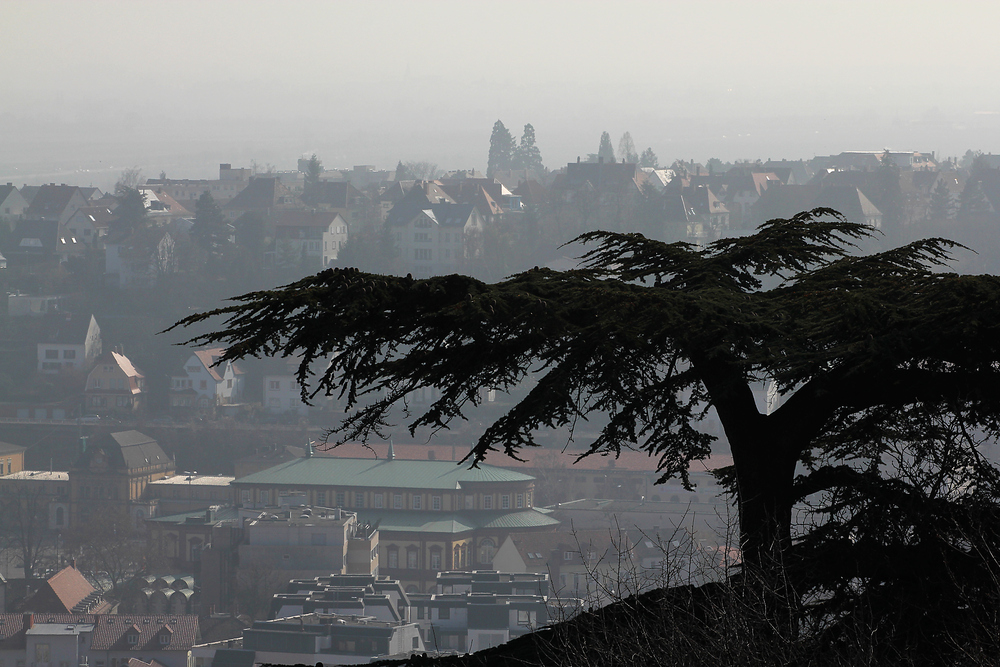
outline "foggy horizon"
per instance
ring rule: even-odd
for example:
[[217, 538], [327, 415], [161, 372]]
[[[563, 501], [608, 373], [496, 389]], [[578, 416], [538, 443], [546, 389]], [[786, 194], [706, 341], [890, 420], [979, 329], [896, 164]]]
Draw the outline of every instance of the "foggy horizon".
[[990, 32], [1000, 9], [981, 4], [716, 2], [687, 5], [640, 3], [612, 7], [605, 3], [381, 3], [373, 6], [341, 3], [46, 3], [9, 4], [12, 24], [19, 26], [0, 55], [8, 90], [0, 103], [0, 136], [6, 149], [0, 164], [0, 181], [19, 185], [58, 181], [109, 188], [123, 168], [139, 166], [147, 177], [211, 178], [220, 162], [294, 169], [297, 157], [317, 153], [329, 169], [365, 164], [392, 170], [399, 160], [424, 160], [446, 169], [485, 169], [491, 127], [499, 117], [516, 137], [526, 122], [534, 125], [544, 164], [552, 170], [596, 150], [600, 134], [630, 132], [640, 150], [650, 146], [666, 165], [675, 160], [803, 159], [848, 150], [934, 151], [939, 157], [959, 156], [969, 149], [999, 153], [1000, 93], [988, 86], [1000, 63], [1000, 49]]

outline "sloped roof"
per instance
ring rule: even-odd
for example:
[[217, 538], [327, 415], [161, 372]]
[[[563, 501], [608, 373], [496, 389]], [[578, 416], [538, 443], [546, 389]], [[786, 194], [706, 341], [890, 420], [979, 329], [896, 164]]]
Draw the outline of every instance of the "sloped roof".
[[[530, 448], [520, 453], [523, 461], [514, 460], [500, 452], [489, 452], [486, 461], [489, 465], [501, 468], [530, 470], [564, 468], [573, 470], [606, 472], [610, 469], [636, 472], [655, 471], [656, 460], [644, 452], [623, 449], [618, 457], [596, 455], [579, 458], [583, 451], [579, 449]], [[396, 461], [435, 461], [454, 465], [468, 454], [468, 447], [453, 445], [393, 444], [393, 450]], [[346, 443], [335, 448], [325, 450], [315, 449], [314, 459], [324, 457], [366, 459], [371, 461], [388, 460], [388, 443], [371, 443], [364, 445], [357, 443]], [[705, 459], [691, 462], [688, 470], [692, 473], [699, 473], [733, 465], [732, 456], [723, 454], [714, 454]]]
[[284, 186], [280, 182], [279, 178], [267, 177], [255, 177], [250, 180], [249, 184], [223, 207], [227, 209], [248, 210], [268, 209], [280, 205], [291, 205], [294, 200], [292, 193]]
[[26, 211], [25, 215], [31, 217], [39, 217], [49, 219], [58, 218], [70, 203], [74, 195], [80, 192], [77, 186], [47, 184], [49, 185], [42, 185]]
[[345, 208], [350, 206], [352, 199], [363, 194], [348, 181], [322, 181], [308, 187], [302, 196], [303, 201], [310, 205], [326, 205], [337, 208]]
[[26, 448], [15, 444], [0, 441], [0, 454], [4, 455], [20, 453], [26, 451]]
[[471, 218], [476, 207], [472, 204], [439, 203], [441, 204], [433, 204], [427, 209], [420, 211], [442, 226], [453, 227], [464, 227], [467, 222]]
[[37, 342], [41, 344], [82, 345], [86, 342], [86, 337], [94, 318], [92, 314], [79, 314], [59, 313], [50, 315], [44, 318], [40, 335]]
[[380, 531], [458, 534], [480, 529], [528, 530], [538, 528], [553, 528], [561, 523], [546, 513], [533, 508], [513, 511], [487, 511], [457, 512], [423, 511], [399, 511], [372, 508], [356, 509], [359, 521], [373, 523], [377, 521]]
[[[133, 651], [146, 653], [161, 651], [186, 651], [198, 642], [199, 634], [198, 617], [193, 615], [73, 614], [36, 613], [33, 617], [34, 623], [46, 623], [63, 625], [94, 624], [91, 647], [95, 651]], [[0, 614], [0, 647], [8, 650], [25, 647], [25, 615], [18, 613]], [[128, 644], [126, 633], [133, 627], [139, 631], [139, 641], [135, 644]], [[161, 630], [168, 629], [170, 640], [167, 644], [160, 644], [158, 640]]]
[[303, 210], [290, 209], [286, 210], [282, 210], [277, 216], [274, 223], [276, 227], [317, 227], [325, 229], [341, 214], [331, 211]]
[[2, 203], [13, 191], [17, 191], [17, 188], [11, 184], [0, 184], [0, 203]]
[[50, 577], [39, 589], [36, 594], [30, 597], [26, 602], [26, 610], [38, 613], [101, 613], [109, 610], [111, 606], [74, 566], [68, 566]]
[[525, 482], [533, 480], [532, 476], [485, 464], [473, 469], [447, 461], [413, 461], [378, 459], [353, 459], [322, 457], [294, 459], [257, 473], [235, 480], [234, 484], [256, 484], [312, 486], [376, 487], [454, 490], [463, 488], [463, 484], [497, 482]]
[[817, 197], [814, 203], [814, 207], [828, 207], [838, 211], [851, 221], [864, 224], [871, 217], [880, 217], [882, 214], [862, 192], [859, 188], [852, 186], [833, 186], [824, 188]]

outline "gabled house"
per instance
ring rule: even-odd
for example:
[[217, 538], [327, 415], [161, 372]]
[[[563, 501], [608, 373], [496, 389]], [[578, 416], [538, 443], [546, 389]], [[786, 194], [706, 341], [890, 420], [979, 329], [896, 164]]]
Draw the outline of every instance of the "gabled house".
[[308, 187], [302, 196], [302, 200], [306, 205], [325, 211], [339, 213], [347, 223], [358, 223], [367, 199], [366, 195], [349, 182], [345, 181], [322, 181]]
[[188, 667], [191, 649], [199, 640], [198, 617], [193, 615], [43, 614], [0, 614], [0, 655], [9, 665], [60, 666], [90, 665], [94, 667], [129, 667], [137, 657], [165, 667]]
[[145, 377], [132, 363], [127, 357], [114, 351], [109, 351], [97, 359], [94, 367], [87, 377], [84, 393], [87, 410], [92, 413], [101, 414], [128, 414], [144, 409], [145, 388]]
[[840, 212], [850, 221], [866, 225], [875, 229], [880, 229], [882, 225], [882, 213], [864, 194], [859, 188], [851, 186], [834, 186], [824, 188], [819, 194], [813, 203], [813, 208], [819, 207], [830, 208]]
[[111, 207], [106, 205], [83, 206], [75, 212], [64, 225], [59, 228], [59, 235], [63, 238], [71, 238], [89, 247], [96, 247], [99, 243], [108, 233], [109, 223], [114, 217]]
[[155, 514], [155, 505], [144, 498], [146, 484], [174, 473], [175, 465], [154, 439], [140, 432], [133, 430], [100, 435], [82, 442], [82, 452], [69, 471], [70, 501], [70, 527], [84, 526], [100, 513], [125, 509], [139, 523]]
[[37, 264], [57, 261], [58, 253], [58, 221], [52, 220], [32, 219], [19, 219], [3, 250], [7, 258], [20, 264]]
[[281, 210], [276, 215], [274, 226], [274, 263], [279, 264], [296, 264], [315, 271], [328, 266], [337, 258], [340, 249], [346, 244], [348, 237], [348, 225], [341, 214], [333, 211], [299, 210]]
[[229, 222], [233, 222], [244, 214], [253, 211], [261, 213], [265, 218], [274, 216], [277, 210], [285, 208], [294, 208], [302, 205], [299, 200], [287, 187], [283, 186], [278, 178], [270, 177], [251, 177], [248, 185], [231, 200], [222, 207], [224, 214]]
[[483, 217], [474, 205], [444, 203], [432, 205], [419, 211], [408, 220], [391, 228], [405, 268], [416, 277], [426, 277], [434, 275], [444, 275], [460, 271], [466, 261], [482, 253], [482, 238], [485, 226]]
[[46, 373], [57, 373], [66, 369], [81, 371], [87, 371], [102, 351], [102, 340], [100, 328], [92, 314], [81, 314], [62, 313], [47, 316], [42, 325], [37, 344], [37, 370]]
[[17, 188], [8, 182], [6, 185], [0, 185], [0, 220], [5, 220], [10, 230], [13, 231], [15, 221], [21, 217], [28, 206], [28, 203], [20, 193]]
[[103, 594], [92, 586], [77, 569], [74, 558], [71, 564], [50, 577], [29, 597], [24, 602], [24, 610], [38, 614], [95, 614], [112, 613], [116, 606], [104, 598]]
[[205, 408], [241, 402], [243, 394], [244, 373], [241, 367], [234, 362], [227, 362], [222, 365], [215, 365], [224, 353], [225, 348], [208, 348], [194, 351], [185, 363], [182, 372], [172, 376], [170, 388], [170, 406], [176, 408]]
[[78, 209], [88, 205], [88, 200], [77, 186], [48, 184], [41, 186], [24, 213], [25, 217], [59, 222], [60, 227], [64, 225]]
[[105, 238], [105, 272], [111, 282], [121, 287], [149, 287], [155, 285], [162, 276], [177, 272], [177, 258], [175, 252], [176, 241], [166, 227], [157, 225], [147, 225], [129, 234], [111, 234]]

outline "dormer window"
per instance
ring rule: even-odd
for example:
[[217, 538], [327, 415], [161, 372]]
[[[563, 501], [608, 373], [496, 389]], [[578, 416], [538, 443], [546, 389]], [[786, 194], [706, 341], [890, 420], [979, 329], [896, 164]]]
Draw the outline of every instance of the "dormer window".
[[139, 636], [138, 632], [128, 632], [127, 637], [128, 645], [133, 646], [138, 644]]

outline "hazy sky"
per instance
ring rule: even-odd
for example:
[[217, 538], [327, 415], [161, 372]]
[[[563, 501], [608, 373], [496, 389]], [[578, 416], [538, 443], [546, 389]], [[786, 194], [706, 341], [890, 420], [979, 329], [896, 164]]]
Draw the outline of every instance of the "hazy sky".
[[317, 152], [328, 167], [366, 163], [392, 169], [398, 160], [429, 160], [444, 168], [485, 168], [490, 130], [498, 117], [518, 136], [524, 123], [533, 123], [545, 165], [554, 168], [596, 149], [601, 131], [609, 130], [614, 142], [628, 129], [640, 150], [650, 145], [666, 164], [675, 159], [797, 158], [856, 149], [921, 150], [956, 156], [970, 147], [1000, 153], [1000, 39], [1000, 2], [775, 2], [771, 1], [597, 2], [94, 2], [4, 1], [6, 32], [0, 50], [0, 180], [19, 182], [54, 180], [105, 185], [124, 166], [139, 165], [150, 176], [164, 170], [172, 177], [211, 177], [221, 161], [247, 166], [252, 159], [288, 170], [300, 154]]

